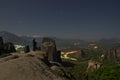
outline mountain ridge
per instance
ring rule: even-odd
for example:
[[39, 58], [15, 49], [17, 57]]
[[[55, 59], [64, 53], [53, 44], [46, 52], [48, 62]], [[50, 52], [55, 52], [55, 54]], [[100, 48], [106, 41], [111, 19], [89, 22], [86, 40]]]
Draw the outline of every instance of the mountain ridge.
[[13, 33], [5, 31], [0, 31], [0, 35], [3, 39], [4, 42], [11, 42], [15, 44], [24, 44], [28, 43], [28, 41], [23, 39], [24, 38], [22, 38], [18, 36]]
[[[0, 36], [3, 37], [4, 42], [11, 42], [15, 44], [28, 45], [32, 45], [32, 42], [33, 36], [24, 36], [26, 35], [22, 36], [19, 36], [14, 33], [13, 33], [6, 31], [0, 31]], [[91, 43], [91, 41], [87, 42], [89, 41], [85, 41], [80, 39], [66, 39], [55, 37], [51, 37], [54, 39], [55, 39], [56, 42], [58, 46], [70, 46], [76, 44], [82, 45], [86, 45], [90, 43]], [[101, 44], [111, 44], [120, 43], [120, 38], [112, 38], [106, 39], [108, 38], [102, 38], [104, 39], [100, 39], [96, 41], [94, 41], [94, 43]], [[36, 40], [40, 43], [41, 42], [43, 37], [36, 37]]]

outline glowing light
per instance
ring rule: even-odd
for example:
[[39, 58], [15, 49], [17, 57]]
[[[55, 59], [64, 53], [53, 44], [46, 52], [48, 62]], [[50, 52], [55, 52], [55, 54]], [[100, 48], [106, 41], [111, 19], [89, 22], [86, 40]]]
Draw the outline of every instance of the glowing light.
[[61, 58], [66, 59], [77, 61], [77, 59], [75, 58], [68, 57], [68, 55], [77, 53], [79, 51], [71, 51], [69, 52], [65, 52], [67, 53], [62, 52], [61, 54], [62, 54]]

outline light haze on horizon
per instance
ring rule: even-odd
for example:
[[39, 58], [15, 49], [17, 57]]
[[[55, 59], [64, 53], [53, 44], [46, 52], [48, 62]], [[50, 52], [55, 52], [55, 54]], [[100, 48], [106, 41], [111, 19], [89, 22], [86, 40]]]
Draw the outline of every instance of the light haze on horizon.
[[50, 36], [63, 38], [67, 38], [89, 40], [94, 40], [104, 38], [120, 38], [119, 33], [120, 35], [120, 1], [118, 0], [0, 0], [0, 31], [7, 31], [20, 35], [38, 35], [43, 37], [44, 36]]

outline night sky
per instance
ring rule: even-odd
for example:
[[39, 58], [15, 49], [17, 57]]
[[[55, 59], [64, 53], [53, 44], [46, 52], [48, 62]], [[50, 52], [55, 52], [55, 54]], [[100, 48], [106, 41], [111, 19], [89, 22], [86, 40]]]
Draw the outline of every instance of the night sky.
[[93, 40], [103, 38], [120, 38], [120, 1], [118, 0], [0, 0], [0, 31], [7, 31], [15, 33], [21, 35], [33, 35], [46, 36], [50, 36], [62, 38], [71, 38], [87, 40]]

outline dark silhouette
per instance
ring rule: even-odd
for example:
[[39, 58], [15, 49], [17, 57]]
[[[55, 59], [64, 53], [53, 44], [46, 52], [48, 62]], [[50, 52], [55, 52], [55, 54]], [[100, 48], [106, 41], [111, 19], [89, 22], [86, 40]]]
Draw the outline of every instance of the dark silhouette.
[[4, 44], [3, 39], [4, 38], [0, 37], [0, 55], [4, 53], [9, 53], [16, 52], [14, 44], [10, 42], [5, 43]]
[[30, 49], [28, 44], [26, 47], [25, 45], [24, 52], [26, 53], [30, 52]]
[[61, 51], [59, 50], [58, 49], [55, 59], [56, 57], [56, 62], [62, 63], [61, 55]]
[[2, 36], [1, 38], [0, 36], [0, 56], [2, 54], [4, 50], [3, 49], [3, 44], [4, 46], [3, 40]]
[[33, 40], [33, 51], [36, 51], [37, 49], [37, 42], [35, 38]]
[[81, 57], [84, 58], [85, 57], [85, 53], [83, 49], [81, 51]]
[[16, 52], [14, 44], [10, 42], [6, 42], [8, 43], [4, 43], [4, 53], [9, 53]]

